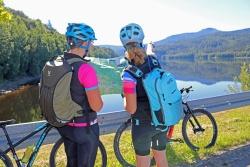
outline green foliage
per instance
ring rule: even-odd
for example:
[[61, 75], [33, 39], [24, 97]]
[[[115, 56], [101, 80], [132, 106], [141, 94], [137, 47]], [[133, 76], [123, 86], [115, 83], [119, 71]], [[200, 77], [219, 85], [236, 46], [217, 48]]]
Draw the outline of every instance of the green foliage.
[[119, 94], [122, 92], [121, 87], [121, 82], [120, 75], [121, 71], [118, 71], [120, 70], [113, 67], [104, 65], [100, 66], [101, 65], [92, 64], [94, 67], [96, 71], [98, 76], [99, 76], [100, 84], [99, 86], [101, 90], [101, 94]]
[[3, 22], [7, 22], [11, 20], [12, 16], [5, 8], [4, 5], [3, 0], [0, 0], [0, 23]]
[[94, 46], [90, 51], [89, 55], [90, 57], [103, 58], [109, 58], [118, 57], [118, 55], [111, 49], [102, 47]]
[[241, 89], [244, 91], [249, 91], [250, 89], [250, 64], [248, 64], [244, 63], [241, 68], [241, 70], [240, 74], [238, 78], [238, 80], [241, 84]]
[[23, 75], [30, 75], [35, 76], [39, 75], [44, 64], [50, 57], [60, 54], [66, 49], [65, 44], [65, 39], [64, 35], [60, 34], [52, 29], [48, 29], [46, 25], [42, 24], [40, 20], [34, 20], [30, 19], [21, 12], [8, 9], [12, 14], [12, 20], [7, 23], [5, 22], [0, 22], [0, 41], [1, 39], [0, 48], [0, 67], [1, 71], [0, 78], [1, 81], [14, 79], [18, 76]]
[[244, 63], [243, 64], [241, 67], [240, 75], [235, 77], [234, 76], [234, 81], [237, 82], [239, 82], [241, 84], [241, 88], [240, 89], [236, 83], [233, 85], [229, 85], [228, 87], [231, 92], [236, 93], [243, 91], [249, 91], [250, 89], [250, 64]]
[[[9, 22], [0, 22], [0, 71], [1, 69], [0, 78], [0, 82], [7, 80], [12, 80], [21, 75], [36, 76], [40, 75], [41, 69], [43, 68], [44, 64], [49, 58], [62, 54], [65, 49], [66, 51], [66, 43], [65, 36], [59, 33], [54, 29], [45, 25], [39, 20], [33, 20], [29, 18], [21, 11], [16, 11], [12, 9], [7, 9], [10, 14], [11, 12], [12, 18]], [[110, 49], [95, 46], [90, 52], [90, 56], [95, 57], [106, 58], [110, 58], [118, 56]], [[0, 13], [3, 6], [2, 0], [0, 0]]]

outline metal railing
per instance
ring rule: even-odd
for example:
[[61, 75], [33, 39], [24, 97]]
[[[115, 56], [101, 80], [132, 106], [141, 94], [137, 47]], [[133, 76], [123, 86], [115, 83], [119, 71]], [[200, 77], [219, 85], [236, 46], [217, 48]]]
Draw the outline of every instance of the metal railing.
[[[201, 99], [189, 101], [190, 106], [193, 108], [203, 108], [211, 112], [215, 112], [222, 111], [227, 109], [231, 109], [243, 106], [250, 105], [250, 92], [245, 92], [241, 93], [227, 95]], [[114, 110], [108, 109], [107, 105], [109, 106], [112, 104], [122, 103], [122, 99], [121, 99], [120, 95], [114, 94], [115, 98], [111, 100], [112, 99], [103, 97], [104, 103], [106, 105], [100, 114], [98, 114], [98, 119], [100, 127], [100, 135], [113, 133], [116, 131], [120, 124], [129, 118], [129, 114], [126, 112], [124, 110], [121, 106], [123, 106], [122, 104], [117, 106]], [[11, 125], [7, 126], [8, 133], [10, 134], [12, 141], [16, 141], [22, 137], [35, 129], [46, 121], [39, 121], [37, 122], [23, 123]], [[56, 129], [52, 129], [46, 138], [45, 142], [46, 144], [54, 142], [60, 137]], [[1, 129], [0, 131], [0, 148], [6, 148], [6, 139]], [[20, 148], [22, 148], [37, 140], [40, 134], [37, 134], [36, 136], [21, 145]]]

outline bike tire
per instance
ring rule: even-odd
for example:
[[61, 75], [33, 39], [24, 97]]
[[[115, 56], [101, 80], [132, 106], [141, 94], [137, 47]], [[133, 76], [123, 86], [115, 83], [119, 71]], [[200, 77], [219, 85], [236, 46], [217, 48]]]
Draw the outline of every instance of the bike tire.
[[[182, 123], [182, 132], [183, 138], [188, 147], [195, 151], [199, 150], [200, 149], [206, 149], [211, 147], [215, 145], [217, 138], [218, 134], [218, 130], [216, 122], [214, 118], [211, 113], [203, 109], [193, 109], [192, 112], [186, 115], [185, 116]], [[194, 116], [204, 130], [205, 131], [198, 134], [194, 133], [194, 129], [191, 123], [192, 122], [193, 122], [196, 129], [198, 125], [194, 119]], [[204, 138], [199, 134], [204, 134]], [[191, 131], [189, 128], [190, 124], [191, 126]], [[208, 132], [205, 135], [204, 132]]]
[[9, 157], [7, 156], [9, 155], [3, 154], [3, 152], [4, 151], [0, 150], [0, 156], [1, 154], [0, 159], [0, 167], [13, 167], [13, 165]]
[[[65, 166], [66, 166], [67, 162], [67, 158], [66, 156], [62, 156], [61, 152], [63, 151], [65, 155], [64, 149], [63, 140], [61, 137], [54, 145], [51, 151], [50, 155], [50, 159], [49, 161], [50, 167]], [[104, 146], [100, 140], [99, 142], [98, 151], [96, 161], [97, 159], [98, 163], [101, 158], [101, 162], [96, 165], [95, 163], [95, 166], [100, 167], [106, 167], [107, 165], [107, 154]], [[60, 155], [60, 159], [58, 161], [57, 158], [57, 153], [59, 157]]]
[[[113, 144], [114, 150], [115, 155], [120, 164], [124, 167], [135, 167], [136, 165], [135, 154], [132, 142], [131, 131], [131, 123], [129, 120], [126, 122], [122, 123], [115, 133], [114, 142]], [[151, 160], [151, 166], [155, 165], [156, 163], [153, 157]], [[131, 158], [131, 154], [135, 155]], [[126, 143], [123, 143], [124, 142]]]

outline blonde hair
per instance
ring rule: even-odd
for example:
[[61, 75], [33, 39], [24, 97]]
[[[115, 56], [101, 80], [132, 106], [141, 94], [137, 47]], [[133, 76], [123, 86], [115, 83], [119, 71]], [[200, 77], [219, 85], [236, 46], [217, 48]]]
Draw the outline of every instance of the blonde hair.
[[144, 48], [139, 47], [135, 46], [134, 47], [132, 43], [131, 45], [127, 50], [125, 54], [125, 55], [130, 61], [133, 60], [135, 64], [136, 65], [140, 65], [144, 63], [145, 62], [144, 58], [147, 56], [145, 51]]

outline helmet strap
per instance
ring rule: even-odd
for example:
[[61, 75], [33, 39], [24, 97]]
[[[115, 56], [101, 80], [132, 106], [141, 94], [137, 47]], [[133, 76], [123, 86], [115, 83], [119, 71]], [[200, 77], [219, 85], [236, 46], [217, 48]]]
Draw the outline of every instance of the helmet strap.
[[79, 48], [85, 49], [85, 55], [84, 53], [83, 58], [87, 56], [89, 50], [90, 44], [91, 46], [91, 41], [87, 41], [87, 45], [86, 46], [80, 45]]

